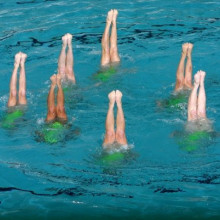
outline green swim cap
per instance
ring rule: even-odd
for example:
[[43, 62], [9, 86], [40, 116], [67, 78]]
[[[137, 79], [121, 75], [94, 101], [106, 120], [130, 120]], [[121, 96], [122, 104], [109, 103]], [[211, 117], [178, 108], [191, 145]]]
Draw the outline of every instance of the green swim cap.
[[171, 107], [175, 107], [179, 108], [178, 104], [179, 106], [179, 104], [187, 102], [187, 97], [184, 95], [179, 96], [181, 95], [177, 96], [175, 96], [169, 99], [168, 102], [168, 106]]
[[196, 141], [201, 139], [204, 138], [208, 138], [209, 136], [208, 132], [204, 131], [196, 131], [194, 132], [190, 134], [189, 133], [188, 140], [192, 141]]
[[53, 128], [60, 129], [58, 128], [63, 128], [63, 124], [59, 122], [55, 122], [51, 124], [51, 127]]
[[2, 125], [3, 128], [13, 128], [15, 126], [14, 121], [19, 118], [23, 115], [23, 112], [20, 110], [16, 110], [10, 113], [6, 113], [8, 114], [3, 118]]
[[51, 124], [50, 124], [48, 128], [43, 129], [43, 133], [42, 131], [44, 138], [45, 142], [50, 143], [48, 144], [53, 144], [59, 142], [61, 140], [63, 132], [63, 128], [64, 128], [62, 124], [59, 122], [55, 122]]
[[125, 157], [125, 155], [123, 153], [119, 152], [114, 152], [116, 153], [108, 154], [104, 155], [101, 160], [103, 160], [101, 161], [105, 164], [110, 164], [114, 162], [118, 162], [123, 160]]
[[183, 149], [189, 152], [196, 150], [201, 145], [204, 140], [204, 139], [208, 139], [209, 137], [209, 133], [205, 131], [195, 131], [195, 132], [188, 134], [180, 143], [180, 144], [182, 148]]
[[64, 87], [63, 90], [64, 93], [70, 91], [70, 87]]
[[112, 75], [116, 73], [116, 69], [113, 67], [109, 67], [109, 68], [102, 72], [99, 72], [99, 73], [95, 75], [95, 78], [100, 80], [104, 82], [108, 80]]

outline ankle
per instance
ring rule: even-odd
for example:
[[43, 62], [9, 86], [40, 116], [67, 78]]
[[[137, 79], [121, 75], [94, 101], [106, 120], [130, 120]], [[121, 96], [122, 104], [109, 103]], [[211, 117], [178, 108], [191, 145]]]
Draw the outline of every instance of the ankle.
[[113, 102], [109, 102], [109, 109], [113, 109], [114, 108], [114, 104], [116, 103]]
[[62, 89], [62, 87], [61, 83], [57, 83], [57, 85], [58, 89]]
[[186, 53], [182, 51], [181, 55], [182, 56], [180, 57], [185, 59], [187, 54]]
[[122, 108], [122, 104], [121, 101], [118, 101], [117, 104], [117, 108]]

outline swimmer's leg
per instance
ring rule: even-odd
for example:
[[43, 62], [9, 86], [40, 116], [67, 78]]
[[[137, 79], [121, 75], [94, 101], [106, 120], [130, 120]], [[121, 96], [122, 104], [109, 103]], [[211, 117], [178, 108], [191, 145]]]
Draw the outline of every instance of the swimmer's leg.
[[73, 66], [74, 64], [73, 58], [72, 43], [72, 35], [70, 34], [66, 34], [67, 38], [68, 49], [66, 59], [66, 74], [67, 78], [75, 84], [76, 83], [75, 78]]
[[26, 96], [26, 78], [25, 67], [25, 63], [27, 56], [25, 53], [21, 53], [20, 67], [20, 71], [19, 86], [19, 92], [18, 103], [24, 105], [27, 103]]
[[60, 74], [62, 78], [65, 78], [65, 74], [66, 58], [66, 51], [67, 41], [67, 37], [65, 34], [62, 38], [62, 47], [58, 61], [58, 74]]
[[184, 43], [182, 46], [182, 52], [181, 56], [177, 70], [176, 75], [176, 80], [175, 91], [179, 91], [179, 90], [183, 89], [184, 83], [184, 64], [187, 52], [188, 44], [189, 43]]
[[17, 83], [17, 74], [20, 63], [21, 56], [20, 52], [15, 55], [14, 67], [11, 78], [10, 85], [10, 91], [8, 103], [8, 107], [11, 107], [16, 105], [17, 99], [16, 101], [17, 91], [16, 85]]
[[197, 119], [197, 92], [200, 82], [200, 72], [198, 71], [194, 76], [194, 84], [193, 88], [189, 97], [188, 106], [188, 121], [191, 121]]
[[200, 71], [200, 85], [198, 97], [198, 107], [197, 112], [198, 118], [206, 118], [206, 96], [204, 84], [204, 80], [206, 73], [204, 71]]
[[61, 76], [59, 75], [57, 75], [57, 84], [58, 88], [57, 97], [57, 107], [56, 109], [57, 117], [64, 120], [67, 120], [67, 116], [65, 111], [64, 102], [64, 95], [61, 83]]
[[54, 92], [56, 85], [56, 78], [57, 78], [56, 74], [55, 74], [50, 77], [51, 82], [51, 86], [49, 92], [47, 101], [48, 109], [47, 118], [46, 116], [46, 121], [51, 121], [55, 119], [56, 117], [56, 113], [55, 100], [55, 96]]
[[109, 30], [111, 25], [113, 13], [113, 10], [110, 10], [108, 13], [106, 20], [106, 25], [102, 38], [102, 43], [101, 41], [102, 46], [102, 50], [101, 65], [105, 65], [110, 63], [110, 59], [109, 42]]
[[192, 61], [191, 56], [193, 45], [194, 44], [188, 43], [187, 58], [185, 73], [185, 77], [184, 82], [185, 87], [192, 89], [193, 88], [192, 83]]
[[112, 144], [115, 140], [115, 136], [114, 123], [114, 113], [113, 109], [114, 111], [115, 97], [115, 91], [113, 91], [108, 95], [109, 101], [109, 107], [106, 118], [106, 125], [105, 123], [106, 129], [105, 138], [103, 144], [104, 145]]
[[117, 39], [117, 23], [116, 23], [118, 12], [115, 8], [113, 11], [112, 26], [110, 41], [111, 45], [110, 50], [110, 56], [111, 62], [119, 62], [120, 60], [120, 58], [118, 54]]
[[125, 122], [124, 115], [122, 107], [122, 101], [121, 103], [122, 93], [118, 90], [116, 90], [116, 95], [117, 111], [116, 128], [116, 140], [119, 144], [126, 145], [127, 143], [127, 141], [125, 133]]

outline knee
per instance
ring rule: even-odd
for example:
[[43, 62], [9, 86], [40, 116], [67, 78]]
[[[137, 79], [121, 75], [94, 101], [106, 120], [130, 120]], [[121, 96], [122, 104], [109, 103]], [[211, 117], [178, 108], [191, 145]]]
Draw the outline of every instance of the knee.
[[49, 107], [48, 109], [48, 113], [52, 115], [55, 115], [56, 113], [55, 107]]
[[63, 106], [57, 106], [57, 113], [60, 114], [65, 114], [65, 107]]
[[184, 82], [184, 78], [182, 77], [177, 77], [177, 80], [176, 81], [178, 85], [182, 85]]
[[17, 92], [16, 90], [11, 90], [10, 94], [11, 98], [16, 98]]
[[103, 39], [101, 43], [102, 47], [102, 53], [109, 53], [109, 49], [108, 42], [104, 40]]
[[206, 112], [204, 111], [200, 111], [197, 113], [199, 118], [206, 118]]
[[105, 136], [112, 139], [113, 138], [115, 138], [115, 132], [112, 130], [107, 130]]
[[26, 91], [25, 90], [21, 90], [20, 92], [19, 90], [19, 96], [22, 97], [26, 97]]
[[194, 110], [190, 110], [189, 112], [189, 115], [192, 121], [193, 120], [197, 119], [197, 114], [196, 110], [192, 109]]
[[118, 52], [117, 47], [113, 46], [111, 46], [110, 53], [113, 54], [117, 53]]
[[125, 132], [122, 130], [118, 130], [117, 132], [116, 130], [116, 135], [117, 139], [125, 139]]
[[59, 69], [58, 74], [63, 75], [65, 74], [65, 66], [63, 67], [59, 67]]
[[71, 67], [66, 67], [66, 73], [69, 74], [75, 74], [73, 72], [73, 68]]
[[187, 85], [191, 85], [192, 83], [192, 82], [190, 78], [186, 78], [185, 81], [186, 86]]

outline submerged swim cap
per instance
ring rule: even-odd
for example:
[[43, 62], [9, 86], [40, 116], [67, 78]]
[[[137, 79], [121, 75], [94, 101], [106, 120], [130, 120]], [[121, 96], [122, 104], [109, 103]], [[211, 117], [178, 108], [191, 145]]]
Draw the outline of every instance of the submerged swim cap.
[[100, 80], [104, 82], [105, 81], [107, 81], [112, 75], [116, 73], [116, 69], [113, 67], [109, 67], [109, 68], [102, 72], [99, 72], [99, 73], [95, 75], [95, 78]]
[[184, 140], [180, 142], [180, 144], [184, 150], [188, 151], [189, 152], [196, 150], [202, 143], [205, 140], [203, 139], [208, 139], [209, 137], [209, 133], [205, 131], [196, 131], [194, 132], [189, 134], [183, 139]]
[[187, 97], [184, 95], [177, 95], [179, 96], [174, 96], [168, 100], [168, 106], [171, 107], [180, 107], [178, 105], [187, 101]]
[[22, 111], [18, 109], [11, 113], [7, 113], [7, 114], [4, 118], [2, 123], [2, 127], [7, 128], [13, 128], [15, 126], [14, 121], [19, 118], [23, 115], [23, 112]]
[[126, 157], [125, 156], [123, 153], [119, 152], [115, 152], [111, 154], [106, 154], [106, 155], [102, 157], [102, 161], [103, 163], [107, 163], [108, 165], [108, 163], [117, 162], [122, 160]]
[[62, 124], [63, 123], [57, 122], [55, 122], [51, 124], [50, 123], [49, 128], [47, 128], [43, 129], [43, 130], [42, 134], [43, 132], [45, 142], [52, 144], [56, 143], [60, 141], [62, 137], [61, 137], [63, 133], [63, 128], [64, 128]]

